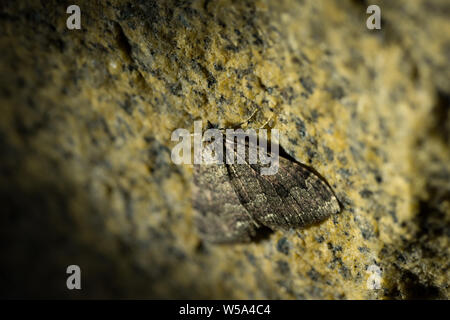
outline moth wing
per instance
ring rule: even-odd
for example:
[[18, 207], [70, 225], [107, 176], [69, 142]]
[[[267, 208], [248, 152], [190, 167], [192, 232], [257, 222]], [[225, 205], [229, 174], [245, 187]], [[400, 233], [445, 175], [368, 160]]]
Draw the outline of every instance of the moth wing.
[[[333, 192], [323, 179], [318, 176], [312, 171], [306, 167], [300, 164], [280, 156], [279, 159], [279, 170], [273, 175], [258, 175], [258, 180], [268, 188], [271, 186], [281, 200], [282, 205], [277, 211], [283, 214], [276, 222], [277, 225], [285, 228], [296, 227], [305, 227], [322, 221], [330, 216], [339, 212], [340, 208], [338, 201]], [[257, 164], [251, 167], [259, 173], [261, 166]], [[264, 221], [260, 221], [264, 224]]]
[[[270, 228], [280, 227], [286, 229], [298, 227], [305, 227], [322, 221], [331, 215], [339, 212], [340, 208], [338, 202], [331, 189], [324, 181], [304, 166], [280, 156], [278, 172], [272, 175], [261, 175], [261, 163], [252, 164], [248, 163], [229, 166], [231, 181], [242, 203], [252, 215], [253, 219]], [[236, 158], [240, 155], [236, 153]]]
[[194, 172], [193, 201], [193, 207], [196, 212], [194, 220], [199, 234], [202, 239], [212, 242], [220, 243], [233, 242], [241, 242], [250, 241], [255, 232], [257, 226], [256, 221], [252, 219], [249, 213], [241, 203], [230, 181], [226, 165], [212, 164], [208, 165], [194, 165]]

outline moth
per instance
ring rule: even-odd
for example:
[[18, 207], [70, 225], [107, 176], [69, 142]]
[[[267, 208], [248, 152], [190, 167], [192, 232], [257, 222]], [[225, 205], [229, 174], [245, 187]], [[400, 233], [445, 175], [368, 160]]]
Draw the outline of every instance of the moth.
[[[247, 242], [252, 240], [260, 227], [264, 226], [272, 229], [281, 229], [302, 228], [315, 224], [340, 211], [340, 205], [332, 190], [324, 180], [312, 169], [296, 161], [287, 155], [282, 149], [279, 155], [278, 170], [274, 174], [262, 175], [260, 170], [267, 166], [258, 159], [255, 164], [249, 158], [251, 144], [247, 141], [224, 138], [223, 143], [223, 152], [233, 155], [239, 160], [232, 164], [227, 163], [199, 164], [194, 165], [193, 207], [196, 213], [194, 219], [200, 237], [208, 242], [219, 243]], [[258, 151], [269, 154], [269, 149], [266, 142], [258, 145]], [[244, 157], [238, 151], [239, 147], [243, 148], [246, 152]]]

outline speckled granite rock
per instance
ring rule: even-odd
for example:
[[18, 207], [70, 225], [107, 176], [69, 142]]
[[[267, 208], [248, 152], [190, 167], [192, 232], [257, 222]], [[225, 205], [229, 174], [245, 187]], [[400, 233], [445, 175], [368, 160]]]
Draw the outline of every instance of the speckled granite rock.
[[[447, 1], [373, 1], [382, 7], [382, 31], [370, 31], [365, 28], [366, 4], [360, 1], [99, 1], [77, 1], [82, 10], [82, 31], [66, 30], [66, 7], [73, 3], [57, 1], [2, 2], [0, 6], [0, 73], [0, 102], [2, 109], [0, 120], [1, 179], [2, 297], [72, 297], [340, 299], [449, 298], [450, 134], [449, 98], [450, 94], [450, 8]], [[177, 128], [192, 129], [194, 119], [225, 126], [235, 124], [247, 118], [255, 108], [261, 109], [248, 125], [255, 128], [268, 121], [270, 126], [281, 130], [281, 144], [292, 157], [315, 168], [327, 179], [346, 209], [320, 225], [303, 230], [278, 231], [255, 243], [223, 246], [202, 243], [194, 231], [190, 198], [192, 167], [172, 164], [170, 133]], [[82, 270], [82, 290], [75, 292], [65, 289], [66, 266], [78, 263]], [[381, 288], [374, 290], [367, 285], [373, 265], [381, 268]]]

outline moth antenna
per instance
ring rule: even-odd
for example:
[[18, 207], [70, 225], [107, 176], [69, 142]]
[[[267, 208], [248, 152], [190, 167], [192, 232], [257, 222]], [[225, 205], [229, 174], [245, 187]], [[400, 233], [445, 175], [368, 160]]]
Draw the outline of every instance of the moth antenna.
[[[233, 126], [233, 129], [236, 129], [240, 127], [244, 124], [249, 122], [257, 113], [261, 109], [255, 108], [252, 112], [250, 116], [245, 120]], [[260, 129], [264, 128], [273, 118], [275, 115], [273, 114], [264, 124]], [[228, 128], [220, 128], [219, 126], [218, 130], [225, 130]], [[209, 121], [208, 122], [209, 124]]]
[[272, 121], [275, 116], [275, 114], [272, 114], [271, 118], [270, 116], [269, 119], [258, 129], [263, 129], [268, 125], [270, 121]]
[[258, 108], [255, 108], [250, 116], [245, 120], [240, 123], [235, 125], [233, 128], [234, 129], [239, 128], [242, 124], [247, 123], [252, 119], [259, 110]]
[[255, 115], [259, 110], [258, 108], [255, 108], [251, 115], [244, 121], [240, 124], [242, 125], [244, 123], [249, 122]]

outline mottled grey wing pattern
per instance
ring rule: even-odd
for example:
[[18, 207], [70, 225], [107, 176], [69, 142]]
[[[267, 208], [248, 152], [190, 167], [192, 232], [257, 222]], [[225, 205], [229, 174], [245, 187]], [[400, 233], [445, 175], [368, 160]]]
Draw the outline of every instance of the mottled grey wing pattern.
[[[336, 198], [331, 190], [325, 182], [305, 167], [280, 156], [278, 173], [271, 175], [259, 175], [261, 164], [248, 165], [245, 169], [235, 167], [244, 165], [229, 166], [231, 181], [242, 204], [251, 214], [254, 219], [261, 224], [274, 229], [279, 228], [285, 229], [306, 227], [322, 221], [331, 215], [339, 212], [340, 208]], [[253, 179], [251, 183], [253, 192], [245, 192], [245, 181], [249, 181]]]
[[193, 207], [196, 210], [195, 223], [200, 236], [204, 239], [211, 242], [242, 242], [249, 241], [251, 237], [255, 234], [256, 223], [246, 209], [241, 203], [232, 185], [225, 165], [207, 164], [209, 165], [194, 165]]
[[[194, 183], [194, 208], [197, 212], [196, 219], [196, 224], [201, 237], [207, 241], [216, 242], [238, 242], [249, 241], [255, 233], [255, 229], [261, 224], [274, 229], [280, 228], [285, 229], [308, 226], [322, 221], [331, 215], [339, 212], [340, 208], [337, 200], [329, 186], [310, 170], [302, 165], [280, 156], [278, 173], [271, 175], [260, 175], [262, 163], [250, 164], [246, 158], [244, 164], [219, 165], [215, 164], [195, 166]], [[234, 148], [235, 155], [239, 156]]]

